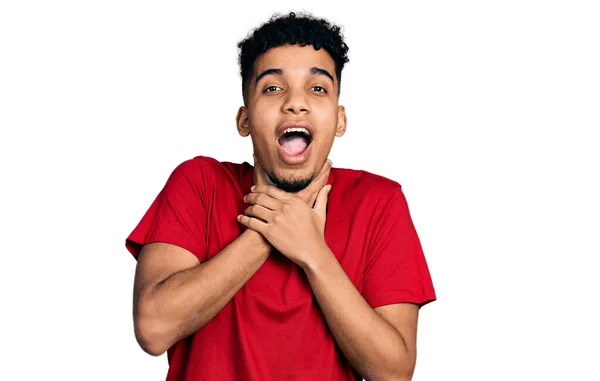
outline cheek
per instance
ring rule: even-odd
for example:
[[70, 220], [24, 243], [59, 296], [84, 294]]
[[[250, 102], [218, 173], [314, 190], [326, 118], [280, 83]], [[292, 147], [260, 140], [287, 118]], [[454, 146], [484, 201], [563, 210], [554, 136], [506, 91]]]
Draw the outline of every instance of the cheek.
[[329, 130], [321, 134], [321, 139], [319, 139], [318, 145], [319, 145], [321, 149], [326, 149], [331, 147], [334, 141], [335, 137], [335, 131], [333, 130]]
[[257, 99], [256, 98], [253, 108], [257, 116], [264, 118], [272, 117], [272, 115], [276, 115], [280, 112], [281, 108], [281, 100], [276, 97], [261, 97]]
[[314, 105], [313, 109], [312, 107], [313, 114], [316, 114], [320, 120], [327, 121], [327, 123], [333, 123], [337, 121], [338, 111], [338, 106], [336, 103], [329, 101], [324, 101]]
[[318, 120], [321, 127], [321, 137], [320, 141], [330, 143], [334, 138], [336, 133], [338, 118], [337, 108], [328, 107], [322, 109], [317, 113], [313, 113], [313, 117]]
[[256, 108], [253, 109], [249, 116], [251, 128], [251, 133], [256, 141], [271, 141], [274, 130], [274, 126], [277, 124], [278, 113], [265, 106], [260, 104], [256, 104]]
[[269, 102], [264, 102], [257, 103], [253, 113], [250, 117], [253, 119], [254, 124], [260, 127], [273, 127], [277, 121], [280, 115], [280, 109], [276, 105], [267, 103]]

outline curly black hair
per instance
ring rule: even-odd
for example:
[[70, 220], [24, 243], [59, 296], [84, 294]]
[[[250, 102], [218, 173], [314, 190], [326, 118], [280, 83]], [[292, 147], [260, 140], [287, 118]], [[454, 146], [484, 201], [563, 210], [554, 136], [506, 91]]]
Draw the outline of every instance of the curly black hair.
[[306, 13], [298, 15], [294, 11], [285, 16], [275, 14], [266, 22], [237, 44], [239, 55], [240, 74], [242, 79], [242, 91], [244, 103], [246, 105], [249, 81], [253, 74], [254, 64], [257, 57], [269, 49], [287, 44], [294, 45], [298, 43], [302, 46], [311, 45], [317, 50], [324, 48], [331, 56], [335, 64], [335, 71], [338, 82], [338, 97], [341, 83], [341, 73], [344, 66], [349, 61], [348, 54], [349, 49], [343, 38], [340, 27], [322, 18], [318, 18]]

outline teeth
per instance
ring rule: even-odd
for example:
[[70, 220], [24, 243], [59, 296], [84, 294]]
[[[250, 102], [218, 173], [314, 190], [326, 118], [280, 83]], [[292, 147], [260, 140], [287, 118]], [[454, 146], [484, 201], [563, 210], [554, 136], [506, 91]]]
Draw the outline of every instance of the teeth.
[[284, 134], [290, 132], [302, 132], [307, 135], [310, 136], [310, 134], [307, 129], [303, 128], [287, 128], [284, 132]]

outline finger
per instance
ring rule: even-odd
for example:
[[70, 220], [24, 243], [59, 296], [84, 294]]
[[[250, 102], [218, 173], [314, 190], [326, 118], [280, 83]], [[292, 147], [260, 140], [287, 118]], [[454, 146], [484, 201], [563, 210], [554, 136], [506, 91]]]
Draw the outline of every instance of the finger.
[[265, 193], [253, 193], [255, 192], [249, 194], [244, 197], [244, 202], [251, 204], [257, 204], [274, 211], [279, 210], [282, 202], [274, 198]]
[[238, 215], [237, 219], [239, 223], [240, 223], [245, 226], [262, 234], [266, 233], [268, 226], [265, 222], [260, 221], [259, 219], [243, 215]]
[[315, 203], [314, 209], [317, 214], [322, 216], [326, 215], [326, 209], [328, 198], [328, 196], [332, 186], [331, 187], [331, 185], [332, 184], [324, 186], [319, 192]]
[[295, 196], [289, 194], [281, 189], [271, 185], [262, 184], [258, 184], [251, 188], [252, 193], [262, 193], [272, 197], [273, 198], [279, 200], [285, 200], [289, 199]]
[[271, 210], [264, 207], [260, 205], [252, 205], [247, 208], [246, 208], [244, 213], [246, 216], [259, 218], [261, 220], [266, 223], [270, 222], [273, 214], [274, 212]]

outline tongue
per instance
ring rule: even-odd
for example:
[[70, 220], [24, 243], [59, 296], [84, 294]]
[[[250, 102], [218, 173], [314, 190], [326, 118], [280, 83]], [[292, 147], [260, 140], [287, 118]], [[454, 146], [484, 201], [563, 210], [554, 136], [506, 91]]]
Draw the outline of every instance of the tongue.
[[280, 143], [283, 149], [287, 154], [291, 156], [295, 156], [301, 154], [307, 147], [307, 142], [305, 138], [298, 136], [291, 136], [289, 137], [285, 136], [281, 139]]

